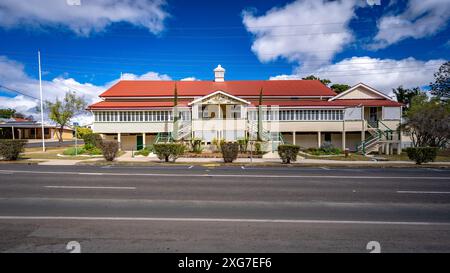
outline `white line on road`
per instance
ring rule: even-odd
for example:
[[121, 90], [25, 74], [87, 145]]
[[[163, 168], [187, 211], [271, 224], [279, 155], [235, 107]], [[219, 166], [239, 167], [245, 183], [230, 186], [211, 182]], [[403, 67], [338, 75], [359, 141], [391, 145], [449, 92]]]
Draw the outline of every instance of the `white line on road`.
[[256, 223], [276, 223], [321, 224], [352, 224], [375, 225], [425, 225], [450, 226], [450, 222], [427, 222], [405, 221], [378, 221], [338, 220], [331, 220], [289, 219], [254, 219], [232, 218], [171, 218], [139, 217], [89, 217], [67, 216], [0, 216], [0, 220], [92, 220], [99, 221], [103, 220], [110, 221], [167, 221], [190, 222], [233, 222]]
[[102, 186], [43, 186], [46, 188], [53, 188], [72, 189], [119, 189], [134, 190], [137, 188], [135, 187], [120, 187]]
[[450, 194], [450, 192], [444, 191], [397, 191], [397, 193], [405, 193], [409, 194], [407, 193], [414, 194]]
[[331, 170], [329, 168], [325, 167], [320, 167], [321, 169], [326, 170]]
[[190, 169], [191, 169], [195, 166], [192, 165], [187, 168]]
[[103, 173], [77, 173], [80, 175], [103, 175]]
[[[450, 180], [450, 176], [434, 176], [430, 177], [412, 176], [353, 176], [345, 175], [347, 176], [333, 175], [272, 175], [232, 174], [191, 174], [183, 173], [185, 174], [167, 173], [115, 173], [111, 172], [97, 173], [63, 172], [47, 171], [35, 171], [13, 170], [0, 170], [1, 171], [8, 171], [12, 173], [42, 174], [58, 174], [62, 175], [66, 174], [77, 175], [98, 175], [121, 176], [153, 176], [162, 177], [160, 176], [169, 177], [233, 177], [266, 178], [309, 178], [332, 179], [393, 179], [422, 180]], [[205, 170], [205, 172], [210, 172], [210, 170]]]

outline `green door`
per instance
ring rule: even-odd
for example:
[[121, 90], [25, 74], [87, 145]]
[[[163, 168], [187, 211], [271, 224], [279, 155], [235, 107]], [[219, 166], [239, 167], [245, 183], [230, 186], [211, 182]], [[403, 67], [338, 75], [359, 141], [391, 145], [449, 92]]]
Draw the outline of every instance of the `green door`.
[[139, 150], [143, 149], [143, 136], [141, 135], [137, 135], [137, 144], [136, 149]]

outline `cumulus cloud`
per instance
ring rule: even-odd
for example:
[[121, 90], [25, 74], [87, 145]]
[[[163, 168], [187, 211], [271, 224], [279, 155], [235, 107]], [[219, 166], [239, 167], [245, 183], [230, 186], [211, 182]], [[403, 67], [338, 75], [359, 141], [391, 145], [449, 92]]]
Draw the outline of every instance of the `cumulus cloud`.
[[126, 73], [122, 74], [122, 79], [125, 80], [171, 80], [171, 77], [165, 74], [161, 74], [154, 72], [147, 72], [147, 73], [140, 75], [138, 75], [130, 73]]
[[36, 27], [55, 27], [62, 26], [71, 30], [80, 35], [88, 35], [93, 32], [97, 32], [103, 30], [109, 25], [116, 22], [126, 22], [136, 26], [147, 28], [151, 33], [160, 33], [164, 28], [164, 21], [169, 15], [164, 9], [166, 4], [164, 0], [97, 0], [81, 1], [81, 5], [69, 5], [70, 1], [62, 0], [30, 0], [26, 1], [8, 0], [2, 0], [0, 3], [0, 26], [8, 28], [24, 25]]
[[187, 77], [180, 80], [181, 81], [197, 81], [200, 80], [194, 77]]
[[[265, 62], [272, 61], [280, 58], [284, 58], [291, 62], [297, 62], [310, 67], [316, 67], [328, 63], [337, 52], [339, 52], [352, 41], [353, 37], [352, 33], [348, 26], [349, 21], [353, 18], [356, 5], [354, 0], [338, 1], [312, 0], [298, 0], [283, 7], [276, 7], [270, 10], [263, 15], [258, 16], [252, 11], [243, 11], [243, 23], [247, 30], [254, 35], [254, 39], [251, 49], [256, 54], [260, 61]], [[331, 23], [336, 21], [337, 17], [339, 23]]]
[[325, 78], [329, 79], [334, 83], [341, 83], [350, 85], [354, 85], [360, 82], [367, 84], [389, 95], [392, 95], [392, 89], [402, 85], [407, 88], [412, 87], [428, 85], [433, 79], [433, 74], [445, 60], [439, 59], [425, 61], [417, 60], [412, 57], [400, 60], [388, 59], [383, 59], [367, 57], [352, 57], [333, 64], [323, 66], [315, 70], [297, 73], [292, 75], [282, 75], [271, 77], [270, 80], [280, 80], [299, 79], [305, 76], [313, 74], [321, 78]]
[[401, 13], [397, 15], [387, 15], [382, 17], [378, 23], [378, 32], [374, 38], [374, 42], [370, 47], [374, 49], [384, 48], [407, 38], [412, 38], [417, 39], [430, 36], [445, 28], [450, 18], [450, 6], [447, 0], [429, 0], [425, 1], [421, 0], [410, 0], [407, 5], [406, 9]]
[[[21, 92], [30, 96], [18, 95], [12, 92], [11, 93], [14, 97], [0, 96], [0, 104], [2, 108], [13, 108], [27, 116], [32, 115], [37, 119], [41, 119], [36, 109], [40, 101], [33, 98], [39, 98], [39, 81], [25, 73], [23, 64], [10, 59], [4, 56], [0, 56], [0, 82], [7, 87]], [[84, 97], [87, 103], [91, 104], [99, 100], [98, 95], [117, 82], [121, 79], [116, 79], [101, 85], [97, 85], [90, 83], [81, 83], [72, 78], [60, 76], [49, 80], [42, 80], [43, 90], [43, 96], [44, 100], [55, 101], [56, 98], [62, 99], [67, 91], [73, 91], [79, 96]], [[156, 72], [148, 72], [141, 75], [129, 73], [124, 73], [122, 76], [123, 79], [134, 80], [171, 80], [171, 77], [165, 74], [160, 74]], [[81, 124], [87, 124], [92, 123], [92, 119], [91, 115], [81, 115], [72, 121], [77, 121]]]

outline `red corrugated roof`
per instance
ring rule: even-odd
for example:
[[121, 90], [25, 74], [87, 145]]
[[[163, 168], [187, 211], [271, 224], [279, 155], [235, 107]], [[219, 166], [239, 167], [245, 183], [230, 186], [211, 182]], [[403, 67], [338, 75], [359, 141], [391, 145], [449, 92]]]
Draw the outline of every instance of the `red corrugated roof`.
[[203, 96], [216, 91], [220, 90], [235, 96], [258, 96], [262, 87], [264, 96], [336, 96], [335, 92], [317, 80], [280, 80], [230, 81], [221, 82], [207, 81], [154, 81], [124, 80], [117, 83], [100, 95], [100, 97], [150, 97], [173, 96], [176, 82], [177, 88], [178, 96]]
[[[137, 109], [157, 107], [173, 107], [173, 101], [103, 101], [96, 103], [89, 106], [88, 109]], [[189, 101], [178, 101], [178, 106], [187, 106], [188, 102]]]

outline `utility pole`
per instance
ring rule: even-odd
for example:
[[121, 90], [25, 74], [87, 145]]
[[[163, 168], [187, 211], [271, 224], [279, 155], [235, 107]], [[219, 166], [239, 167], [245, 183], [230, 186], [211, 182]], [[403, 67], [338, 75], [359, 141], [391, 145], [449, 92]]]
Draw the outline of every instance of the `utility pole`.
[[42, 88], [41, 69], [40, 50], [38, 50], [38, 58], [39, 76], [39, 81], [40, 95], [40, 99], [41, 117], [41, 127], [42, 133], [41, 131], [42, 139], [42, 146], [43, 152], [45, 152], [45, 148], [44, 129], [44, 124], [43, 105], [43, 101]]

